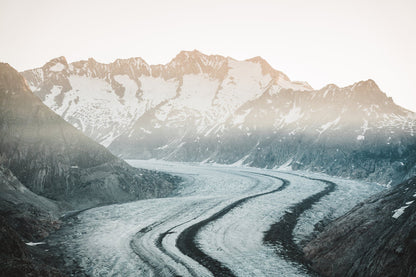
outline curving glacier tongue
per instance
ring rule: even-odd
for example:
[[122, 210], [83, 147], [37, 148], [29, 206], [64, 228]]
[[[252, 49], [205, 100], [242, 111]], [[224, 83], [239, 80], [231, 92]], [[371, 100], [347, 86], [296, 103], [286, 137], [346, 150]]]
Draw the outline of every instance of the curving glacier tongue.
[[[73, 217], [72, 221], [49, 239], [48, 244], [62, 247], [68, 260], [75, 259], [85, 273], [94, 276], [118, 274], [125, 276], [221, 276], [227, 268], [226, 275], [245, 276], [249, 275], [264, 276], [278, 275], [287, 276], [309, 276], [308, 269], [303, 265], [278, 254], [276, 246], [264, 243], [264, 233], [296, 204], [324, 189], [326, 183], [294, 175], [290, 172], [227, 166], [213, 166], [166, 162], [129, 160], [130, 165], [169, 172], [182, 176], [187, 181], [178, 189], [175, 197], [139, 201], [130, 203], [100, 207], [85, 211]], [[295, 240], [298, 244], [313, 232], [314, 225], [325, 218], [338, 216], [369, 195], [382, 188], [372, 184], [334, 178], [323, 175], [312, 175], [316, 178], [329, 179], [337, 184], [337, 189], [323, 198], [300, 216], [293, 233]], [[220, 264], [220, 272], [213, 271], [214, 267], [201, 261], [177, 245], [186, 230], [204, 222], [194, 238], [185, 243], [185, 249], [197, 248], [212, 261]], [[282, 180], [287, 180], [287, 184], [283, 186]]]

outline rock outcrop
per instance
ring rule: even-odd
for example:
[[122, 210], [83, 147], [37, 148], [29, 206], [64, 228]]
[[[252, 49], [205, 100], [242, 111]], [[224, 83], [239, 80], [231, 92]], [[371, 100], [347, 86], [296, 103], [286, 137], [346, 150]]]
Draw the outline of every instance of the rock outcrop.
[[381, 277], [385, 276], [406, 277], [416, 276], [416, 176], [392, 188], [372, 197], [354, 208], [350, 212], [334, 221], [316, 238], [307, 244], [304, 250], [306, 258], [311, 260], [313, 269], [325, 276], [366, 276]]

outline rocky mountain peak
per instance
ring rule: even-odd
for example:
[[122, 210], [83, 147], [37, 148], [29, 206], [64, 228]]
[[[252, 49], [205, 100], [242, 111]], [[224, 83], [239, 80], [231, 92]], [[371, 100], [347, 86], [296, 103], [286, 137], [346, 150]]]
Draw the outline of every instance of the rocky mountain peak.
[[147, 62], [142, 58], [140, 57], [130, 57], [132, 58], [122, 59], [117, 59], [111, 64], [126, 64], [138, 66], [139, 65], [146, 65], [148, 66]]
[[307, 90], [313, 90], [313, 88], [308, 82], [304, 81], [293, 81], [291, 82], [297, 85], [302, 86]]
[[53, 65], [59, 63], [65, 64], [66, 65], [68, 64], [66, 58], [63, 56], [59, 56], [61, 57], [57, 57], [52, 59], [47, 63]]
[[374, 80], [370, 79], [369, 79], [365, 81], [360, 81], [352, 85], [351, 89], [357, 91], [370, 91], [381, 91], [380, 89]]
[[30, 91], [25, 79], [12, 67], [7, 63], [0, 63], [0, 92], [2, 93], [6, 92], [11, 91], [14, 93], [21, 91]]
[[339, 89], [339, 87], [337, 85], [333, 84], [329, 84], [320, 89], [320, 91], [325, 91], [330, 90]]
[[66, 58], [63, 56], [59, 56], [61, 57], [54, 58], [47, 63], [42, 67], [45, 71], [60, 72], [68, 68], [68, 64]]
[[278, 80], [281, 78], [282, 79], [286, 81], [290, 81], [290, 79], [283, 73], [273, 68], [266, 60], [259, 56], [254, 57], [249, 59], [244, 60], [246, 61], [259, 64], [261, 66], [262, 70], [262, 74], [265, 75], [269, 74], [273, 79]]
[[[223, 78], [226, 73], [228, 69], [228, 59], [222, 56], [218, 55], [206, 55], [202, 53], [197, 50], [191, 51], [182, 51], [166, 65], [164, 67], [170, 71], [170, 75], [182, 76], [186, 74], [207, 74], [214, 78]], [[159, 70], [161, 68], [156, 68]]]

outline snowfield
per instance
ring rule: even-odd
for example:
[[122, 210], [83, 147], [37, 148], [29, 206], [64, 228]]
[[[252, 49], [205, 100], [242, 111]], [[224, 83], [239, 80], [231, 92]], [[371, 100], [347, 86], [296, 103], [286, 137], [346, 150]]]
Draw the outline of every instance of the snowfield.
[[383, 189], [378, 185], [341, 179], [313, 173], [270, 170], [235, 166], [207, 165], [158, 161], [128, 160], [132, 166], [168, 172], [183, 177], [185, 181], [170, 198], [144, 200], [124, 204], [104, 206], [77, 213], [75, 222], [66, 226], [47, 243], [59, 243], [66, 252], [66, 256], [76, 260], [87, 274], [94, 276], [244, 276], [309, 276], [309, 271], [305, 266], [284, 255], [280, 255], [282, 245], [266, 243], [264, 237], [274, 223], [278, 222], [295, 205], [300, 205], [309, 197], [323, 191], [328, 185], [319, 179], [334, 182], [335, 190], [323, 196], [299, 216], [293, 231], [293, 241], [301, 247], [303, 241], [309, 238], [314, 231], [314, 225], [321, 220], [331, 219], [344, 213], [365, 198]]

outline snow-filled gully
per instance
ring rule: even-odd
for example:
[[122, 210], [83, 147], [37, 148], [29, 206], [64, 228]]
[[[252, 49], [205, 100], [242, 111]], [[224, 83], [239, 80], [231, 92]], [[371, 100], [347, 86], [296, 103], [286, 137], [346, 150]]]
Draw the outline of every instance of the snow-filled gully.
[[145, 200], [123, 204], [105, 206], [84, 211], [76, 215], [76, 222], [65, 227], [49, 240], [49, 244], [59, 244], [69, 259], [75, 259], [86, 274], [94, 276], [310, 276], [314, 275], [303, 260], [298, 242], [310, 235], [316, 223], [324, 218], [338, 216], [369, 195], [378, 191], [373, 184], [362, 183], [305, 173], [298, 175], [288, 172], [252, 168], [189, 164], [155, 161], [127, 161], [134, 166], [170, 172], [182, 176], [186, 181], [178, 188], [176, 197]]

